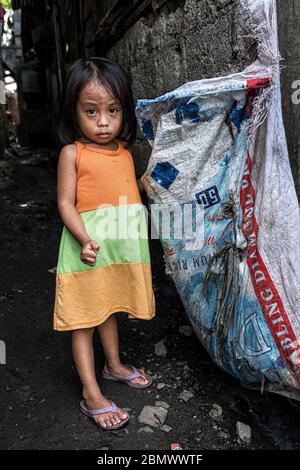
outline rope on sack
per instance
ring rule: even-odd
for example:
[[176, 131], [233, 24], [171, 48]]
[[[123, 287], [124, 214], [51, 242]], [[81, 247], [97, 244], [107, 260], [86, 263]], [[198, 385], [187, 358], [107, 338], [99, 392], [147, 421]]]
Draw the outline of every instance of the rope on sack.
[[239, 278], [239, 266], [241, 259], [242, 250], [233, 244], [228, 244], [221, 249], [210, 261], [208, 265], [204, 280], [203, 289], [204, 296], [207, 296], [208, 290], [208, 282], [213, 280], [214, 277], [217, 284], [217, 296], [216, 319], [216, 334], [219, 341], [224, 342], [227, 338], [229, 327], [232, 321], [237, 297], [240, 291]]

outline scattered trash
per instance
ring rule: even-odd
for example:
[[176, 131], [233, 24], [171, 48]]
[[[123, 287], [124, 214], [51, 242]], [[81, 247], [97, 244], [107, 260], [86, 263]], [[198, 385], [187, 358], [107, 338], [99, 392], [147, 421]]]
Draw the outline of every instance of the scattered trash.
[[46, 270], [51, 273], [56, 273], [56, 267], [53, 268]]
[[178, 398], [183, 401], [188, 402], [192, 397], [193, 399], [194, 394], [191, 392], [184, 390], [179, 396]]
[[236, 433], [238, 437], [238, 443], [241, 444], [250, 444], [251, 440], [251, 428], [250, 426], [238, 421], [236, 424]]
[[193, 334], [193, 330], [194, 331], [192, 327], [188, 325], [182, 325], [184, 326], [180, 326], [178, 331], [186, 336], [189, 337]]
[[182, 448], [180, 444], [178, 443], [172, 443], [170, 447], [171, 447], [171, 450], [182, 450]]
[[155, 428], [161, 428], [161, 427], [164, 423], [167, 416], [168, 410], [162, 407], [152, 406], [144, 406], [138, 418], [138, 421], [144, 424], [149, 425]]
[[161, 428], [162, 431], [167, 432], [167, 433], [171, 431], [172, 429], [171, 427], [167, 425], [163, 425]]
[[167, 349], [165, 345], [163, 340], [161, 340], [161, 341], [155, 344], [155, 354], [159, 356], [165, 357], [167, 354]]
[[138, 433], [143, 432], [149, 433], [153, 433], [154, 432], [153, 429], [148, 426], [141, 428], [138, 430]]
[[209, 411], [209, 416], [215, 421], [219, 422], [223, 421], [223, 414], [222, 407], [219, 405], [215, 403], [214, 403], [210, 412]]
[[155, 404], [155, 406], [159, 407], [163, 407], [163, 408], [167, 409], [171, 406], [169, 404], [164, 401], [156, 401]]
[[230, 436], [229, 434], [222, 431], [220, 431], [219, 434], [220, 437], [223, 438], [227, 440], [231, 437]]
[[160, 390], [164, 389], [166, 386], [167, 385], [163, 383], [159, 383], [158, 385], [157, 383], [157, 389]]

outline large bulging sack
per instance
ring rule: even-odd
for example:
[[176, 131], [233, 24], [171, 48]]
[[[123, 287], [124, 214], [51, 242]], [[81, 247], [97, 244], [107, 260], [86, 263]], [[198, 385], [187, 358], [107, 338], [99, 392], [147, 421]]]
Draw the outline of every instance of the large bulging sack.
[[[296, 398], [300, 396], [300, 218], [298, 202], [290, 169], [282, 117], [280, 87], [280, 73], [275, 0], [250, 0], [241, 2], [241, 11], [251, 22], [252, 32], [257, 42], [259, 58], [241, 73], [187, 83], [173, 91], [155, 99], [138, 101], [136, 111], [140, 128], [152, 146], [151, 158], [142, 179], [149, 197], [151, 217], [164, 249], [166, 272], [171, 275], [196, 334], [215, 362], [223, 369], [245, 383], [262, 383], [270, 390]], [[166, 209], [170, 216], [164, 218]]]

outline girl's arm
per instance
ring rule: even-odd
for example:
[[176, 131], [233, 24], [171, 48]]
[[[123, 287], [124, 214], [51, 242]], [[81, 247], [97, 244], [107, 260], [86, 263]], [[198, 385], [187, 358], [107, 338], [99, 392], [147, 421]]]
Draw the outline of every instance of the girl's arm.
[[57, 197], [58, 209], [63, 222], [80, 244], [82, 245], [90, 238], [86, 231], [81, 217], [75, 207], [76, 199], [76, 190], [77, 176], [75, 164], [76, 158], [76, 144], [71, 144], [63, 147], [59, 157], [57, 180]]
[[65, 225], [81, 245], [82, 247], [80, 255], [81, 261], [91, 266], [95, 266], [97, 253], [100, 248], [98, 244], [95, 240], [91, 240], [85, 229], [82, 219], [75, 206], [76, 200], [76, 190], [77, 176], [75, 163], [76, 159], [76, 144], [71, 144], [64, 147], [61, 152], [58, 165], [58, 185], [57, 189], [58, 201], [58, 208], [62, 219]]

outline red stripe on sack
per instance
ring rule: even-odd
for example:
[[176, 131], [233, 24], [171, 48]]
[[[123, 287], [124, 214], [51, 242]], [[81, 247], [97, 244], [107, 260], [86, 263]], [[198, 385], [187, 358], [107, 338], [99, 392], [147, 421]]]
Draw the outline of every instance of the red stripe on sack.
[[261, 88], [269, 86], [272, 80], [270, 77], [264, 77], [266, 78], [252, 79], [247, 80], [247, 88], [249, 89]]
[[300, 364], [300, 348], [279, 294], [270, 276], [263, 260], [258, 250], [257, 241], [259, 229], [254, 212], [255, 204], [255, 191], [251, 181], [252, 160], [248, 152], [246, 166], [242, 181], [240, 197], [241, 206], [243, 214], [243, 220], [241, 229], [247, 240], [248, 248], [247, 264], [249, 269], [252, 283], [255, 293], [264, 316], [282, 358], [285, 362], [287, 366], [297, 377], [293, 376], [300, 386], [299, 366]]

